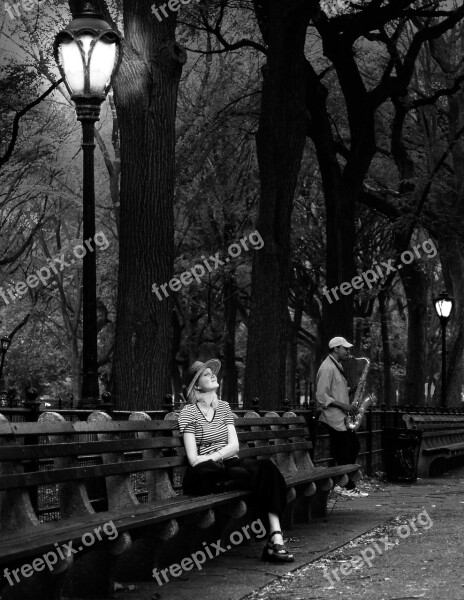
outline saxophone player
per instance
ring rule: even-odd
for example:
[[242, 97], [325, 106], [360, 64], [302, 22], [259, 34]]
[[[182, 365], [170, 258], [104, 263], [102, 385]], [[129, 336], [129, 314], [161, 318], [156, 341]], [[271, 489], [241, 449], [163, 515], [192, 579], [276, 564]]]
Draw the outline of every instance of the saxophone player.
[[[331, 453], [337, 464], [355, 464], [359, 452], [360, 445], [355, 431], [348, 429], [345, 424], [345, 415], [357, 413], [357, 409], [350, 404], [348, 382], [342, 364], [348, 356], [348, 348], [354, 346], [342, 337], [333, 337], [329, 343], [329, 354], [322, 363], [317, 373], [316, 382], [316, 394], [317, 404], [321, 411], [320, 420], [328, 430], [330, 442]], [[345, 487], [335, 486], [334, 491], [344, 496], [353, 498], [369, 496], [366, 492], [360, 490], [350, 479]]]

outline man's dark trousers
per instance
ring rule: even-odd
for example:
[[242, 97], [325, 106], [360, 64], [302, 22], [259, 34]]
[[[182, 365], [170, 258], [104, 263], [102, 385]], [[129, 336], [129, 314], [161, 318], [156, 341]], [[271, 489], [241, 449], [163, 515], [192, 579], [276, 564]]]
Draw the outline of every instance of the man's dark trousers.
[[[350, 464], [356, 463], [360, 448], [359, 440], [355, 432], [351, 430], [341, 431], [335, 429], [324, 423], [325, 426], [329, 433], [331, 454], [337, 465]], [[348, 484], [344, 487], [347, 489], [353, 489], [356, 487], [353, 481], [349, 480]]]

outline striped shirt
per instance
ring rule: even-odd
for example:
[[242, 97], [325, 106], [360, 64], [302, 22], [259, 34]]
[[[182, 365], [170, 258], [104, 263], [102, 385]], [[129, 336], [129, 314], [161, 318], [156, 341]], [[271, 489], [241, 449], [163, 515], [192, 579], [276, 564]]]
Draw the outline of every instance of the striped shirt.
[[199, 455], [203, 455], [210, 454], [226, 446], [228, 442], [228, 432], [227, 425], [234, 425], [234, 417], [228, 403], [220, 400], [212, 418], [209, 422], [196, 404], [191, 404], [187, 405], [181, 410], [178, 421], [180, 431], [182, 435], [186, 433], [194, 433], [197, 447], [197, 451]]

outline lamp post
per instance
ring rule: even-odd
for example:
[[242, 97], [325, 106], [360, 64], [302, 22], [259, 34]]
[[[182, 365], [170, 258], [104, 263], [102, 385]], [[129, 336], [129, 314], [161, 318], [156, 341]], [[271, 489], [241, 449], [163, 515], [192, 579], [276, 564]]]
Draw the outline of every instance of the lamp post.
[[3, 369], [6, 352], [7, 352], [10, 346], [11, 342], [10, 338], [7, 336], [5, 336], [0, 339], [1, 349], [0, 347], [1, 352], [0, 373], [0, 388], [3, 389], [2, 387], [3, 381]]
[[54, 56], [71, 98], [75, 103], [77, 118], [82, 124], [83, 180], [83, 240], [89, 249], [83, 257], [83, 351], [82, 405], [95, 406], [99, 399], [97, 337], [96, 264], [95, 237], [94, 132], [95, 122], [99, 121], [101, 106], [113, 82], [121, 61], [121, 41], [119, 33], [111, 28], [101, 15], [96, 14], [91, 4], [87, 2], [82, 13], [77, 15], [65, 29], [57, 34], [54, 44]]
[[443, 409], [446, 408], [446, 393], [447, 389], [446, 362], [446, 329], [450, 314], [453, 307], [453, 299], [443, 290], [434, 301], [434, 306], [437, 314], [440, 320], [442, 336], [442, 375], [441, 398], [441, 404]]

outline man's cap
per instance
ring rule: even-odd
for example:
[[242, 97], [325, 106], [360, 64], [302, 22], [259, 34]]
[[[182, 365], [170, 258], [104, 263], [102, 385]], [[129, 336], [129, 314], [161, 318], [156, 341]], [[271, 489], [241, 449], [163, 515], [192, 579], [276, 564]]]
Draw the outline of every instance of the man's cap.
[[343, 337], [333, 337], [329, 342], [329, 349], [332, 349], [338, 346], [342, 346], [346, 348], [350, 348], [354, 345], [350, 343]]

